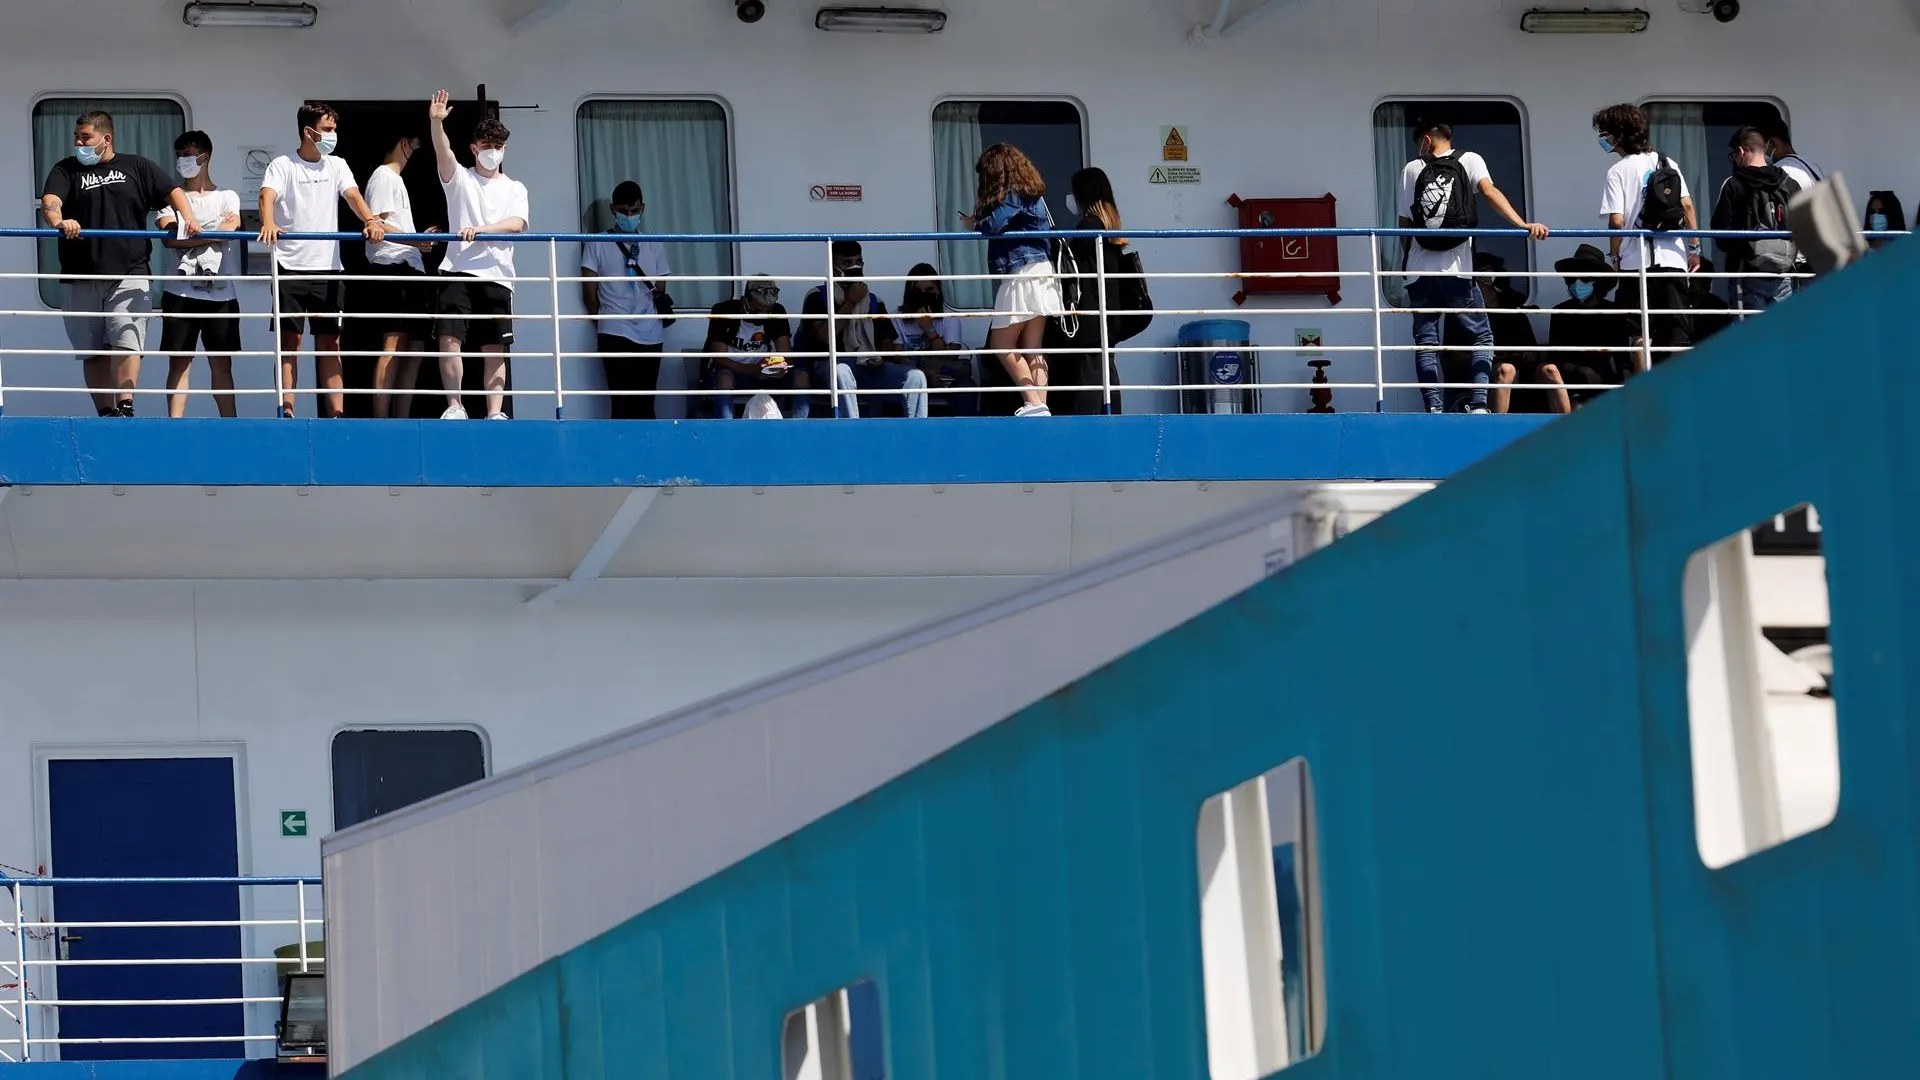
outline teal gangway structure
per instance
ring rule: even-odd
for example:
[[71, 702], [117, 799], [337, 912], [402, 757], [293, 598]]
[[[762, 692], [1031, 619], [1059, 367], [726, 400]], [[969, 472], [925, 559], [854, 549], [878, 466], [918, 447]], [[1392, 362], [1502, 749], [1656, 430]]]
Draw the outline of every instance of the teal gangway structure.
[[[1920, 534], [1920, 413], [1905, 381], [1916, 347], [1906, 307], [1920, 281], [1920, 241], [1901, 242], [1483, 462], [1417, 501], [794, 834], [500, 989], [352, 1070], [355, 1080], [506, 1077], [779, 1080], [783, 1016], [831, 990], [868, 977], [878, 986], [889, 1080], [1201, 1080], [1209, 1075], [1194, 826], [1203, 800], [1298, 756], [1312, 767], [1324, 948], [1325, 1034], [1319, 1053], [1285, 1071], [1306, 1080], [1381, 1078], [1864, 1078], [1920, 1075], [1920, 568], [1909, 547]], [[1713, 871], [1695, 848], [1682, 575], [1691, 553], [1800, 502], [1819, 506], [1830, 589], [1842, 786], [1831, 825]]]

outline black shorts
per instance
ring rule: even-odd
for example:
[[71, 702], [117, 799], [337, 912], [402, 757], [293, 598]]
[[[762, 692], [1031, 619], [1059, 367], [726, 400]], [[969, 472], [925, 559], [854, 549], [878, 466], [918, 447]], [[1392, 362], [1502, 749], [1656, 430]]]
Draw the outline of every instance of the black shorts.
[[[1689, 310], [1691, 303], [1686, 293], [1685, 271], [1663, 266], [1649, 268], [1647, 280], [1648, 308], [1659, 311], [1673, 311], [1677, 314], [1653, 314], [1647, 317], [1647, 326], [1652, 338], [1651, 345], [1656, 348], [1667, 349], [1687, 348], [1693, 344], [1693, 321]], [[1621, 307], [1626, 309], [1632, 325], [1632, 337], [1640, 337], [1640, 284], [1638, 278], [1621, 279], [1618, 296]], [[1680, 354], [1669, 351], [1653, 353], [1651, 362], [1656, 365], [1670, 361]]]
[[367, 312], [371, 317], [363, 320], [371, 327], [383, 333], [400, 333], [403, 340], [426, 341], [431, 334], [435, 296], [433, 286], [427, 275], [406, 263], [390, 264], [370, 263], [368, 273], [379, 276], [384, 280], [355, 282], [354, 288], [365, 292], [356, 297], [356, 310]]
[[435, 325], [437, 335], [454, 338], [467, 348], [479, 348], [491, 345], [510, 347], [513, 343], [513, 323], [508, 317], [512, 312], [512, 289], [501, 282], [460, 274], [448, 274], [440, 279]]
[[339, 280], [319, 280], [337, 275], [336, 271], [302, 271], [281, 269], [278, 295], [279, 313], [278, 328], [281, 333], [301, 333], [309, 327], [315, 336], [340, 334], [341, 314], [344, 308], [344, 283]]
[[238, 299], [208, 300], [166, 292], [161, 300], [163, 316], [160, 353], [171, 356], [190, 356], [203, 350], [208, 355], [230, 356], [241, 349]]

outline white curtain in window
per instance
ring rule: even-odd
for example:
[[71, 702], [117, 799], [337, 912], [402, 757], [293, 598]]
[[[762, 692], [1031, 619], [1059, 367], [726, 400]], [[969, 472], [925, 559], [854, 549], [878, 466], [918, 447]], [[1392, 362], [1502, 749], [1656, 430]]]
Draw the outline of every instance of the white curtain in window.
[[[1407, 208], [1399, 205], [1400, 179], [1405, 166], [1410, 159], [1410, 136], [1405, 106], [1385, 103], [1377, 108], [1374, 115], [1374, 145], [1376, 168], [1376, 220], [1380, 227], [1394, 227]], [[1380, 266], [1384, 269], [1399, 267], [1402, 259], [1402, 238], [1397, 237], [1378, 237]], [[1391, 305], [1403, 306], [1408, 303], [1404, 279], [1394, 276], [1383, 278], [1384, 296]]]
[[1707, 190], [1710, 160], [1704, 117], [1705, 107], [1702, 103], [1661, 102], [1649, 104], [1645, 110], [1650, 126], [1650, 139], [1655, 150], [1673, 160], [1685, 179], [1695, 204], [1700, 222], [1704, 226], [1709, 219], [1713, 199], [1717, 192]]
[[[937, 105], [933, 117], [934, 161], [936, 184], [936, 231], [947, 232], [963, 229], [957, 214], [974, 210], [977, 188], [974, 166], [985, 147], [979, 122], [980, 104], [976, 102], [948, 102]], [[985, 241], [958, 241], [939, 244], [939, 269], [946, 274], [987, 274], [988, 268]], [[944, 288], [945, 298], [953, 306], [966, 309], [982, 309], [992, 307], [993, 283], [985, 280], [950, 282]]]
[[[75, 120], [87, 112], [104, 111], [113, 117], [115, 151], [150, 158], [171, 174], [173, 140], [185, 129], [184, 110], [178, 101], [156, 98], [49, 98], [35, 103], [32, 116], [34, 148], [34, 198], [37, 203], [46, 175], [55, 163], [72, 154]], [[58, 272], [57, 241], [43, 237], [38, 243], [39, 266], [42, 273]], [[41, 298], [50, 306], [60, 305], [60, 287], [56, 279], [46, 278], [40, 281]], [[154, 271], [162, 271], [164, 262], [156, 253]], [[35, 212], [32, 225], [42, 225], [42, 218]]]
[[[626, 179], [641, 184], [645, 197], [645, 230], [650, 233], [732, 233], [726, 117], [720, 104], [703, 101], [592, 100], [580, 107], [577, 119], [578, 170], [581, 229], [588, 232], [603, 231], [612, 225], [608, 203], [613, 187]], [[670, 245], [667, 253], [674, 275], [733, 275], [733, 245], [717, 242]], [[704, 308], [736, 294], [733, 282], [685, 282], [670, 286], [676, 307]]]

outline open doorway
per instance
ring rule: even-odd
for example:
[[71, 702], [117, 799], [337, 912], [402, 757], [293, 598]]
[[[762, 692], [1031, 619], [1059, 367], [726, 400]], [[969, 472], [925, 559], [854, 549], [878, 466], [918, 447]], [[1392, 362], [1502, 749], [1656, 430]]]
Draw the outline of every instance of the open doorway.
[[[428, 134], [428, 100], [334, 102], [342, 135], [338, 152], [362, 186], [401, 137], [418, 137], [423, 149], [412, 158], [402, 176], [412, 203], [416, 227], [448, 229], [445, 194], [439, 184]], [[350, 354], [344, 359], [345, 383], [349, 389], [372, 389], [373, 353], [382, 347], [381, 335], [361, 320], [349, 317], [343, 324], [342, 350]], [[499, 116], [498, 102], [487, 99], [482, 86], [474, 99], [456, 100], [445, 127], [461, 164], [472, 165], [469, 149], [472, 131], [482, 118]], [[410, 408], [397, 399], [394, 416], [434, 419], [444, 408], [438, 363], [430, 357], [421, 362], [417, 388], [423, 395], [412, 397]], [[462, 389], [470, 415], [486, 415], [480, 363], [466, 364]], [[346, 275], [368, 274], [365, 243], [342, 243], [341, 256]], [[371, 396], [351, 393], [344, 399], [347, 417], [371, 417]], [[348, 314], [373, 310], [364, 304], [369, 291], [348, 285], [345, 303]], [[357, 233], [361, 226], [342, 202], [340, 230]], [[442, 245], [425, 254], [429, 274], [435, 273], [445, 250]], [[505, 412], [513, 416], [513, 397], [506, 397]], [[509, 362], [506, 386], [512, 391], [512, 374]]]

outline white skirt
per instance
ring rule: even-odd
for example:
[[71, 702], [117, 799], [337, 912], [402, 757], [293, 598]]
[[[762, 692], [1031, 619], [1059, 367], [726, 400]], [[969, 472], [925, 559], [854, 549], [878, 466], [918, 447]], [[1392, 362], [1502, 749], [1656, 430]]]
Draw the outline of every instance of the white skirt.
[[1038, 317], [1058, 316], [1066, 312], [1054, 268], [1050, 260], [1043, 260], [1023, 267], [1012, 277], [999, 282], [990, 327], [996, 329], [1017, 325]]

